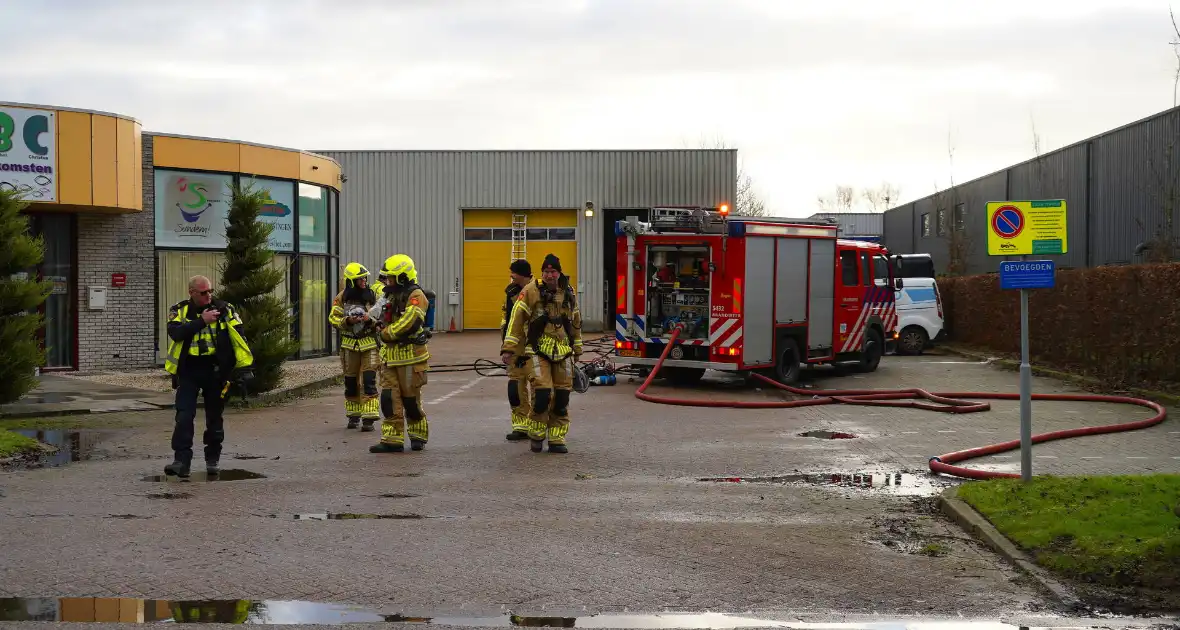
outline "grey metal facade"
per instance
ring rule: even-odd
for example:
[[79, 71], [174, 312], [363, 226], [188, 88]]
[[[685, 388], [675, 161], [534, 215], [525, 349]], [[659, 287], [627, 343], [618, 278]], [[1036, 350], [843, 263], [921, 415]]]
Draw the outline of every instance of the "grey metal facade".
[[[446, 330], [453, 316], [457, 328], [462, 330], [462, 304], [449, 306], [447, 296], [452, 290], [463, 294], [463, 209], [577, 209], [578, 276], [574, 278], [580, 293], [585, 331], [603, 331], [605, 294], [613, 285], [613, 278], [604, 278], [604, 224], [609, 210], [672, 205], [714, 206], [735, 200], [737, 167], [736, 150], [557, 151], [315, 151], [340, 162], [346, 179], [340, 197], [341, 264], [355, 259], [376, 269], [386, 257], [399, 252], [412, 256], [419, 270], [419, 282], [437, 293], [436, 328]], [[588, 218], [581, 212], [588, 200], [594, 203], [595, 216]]]
[[835, 219], [837, 223], [839, 236], [852, 238], [858, 236], [879, 237], [883, 235], [884, 229], [884, 213], [854, 213], [826, 212], [811, 215], [810, 219], [821, 219], [828, 218]]
[[[896, 253], [930, 253], [939, 272], [945, 271], [951, 259], [952, 230], [959, 229], [967, 274], [994, 272], [1006, 257], [987, 255], [986, 202], [995, 201], [1064, 198], [1067, 204], [1068, 253], [1050, 257], [1061, 267], [1084, 267], [1145, 262], [1137, 247], [1154, 238], [1164, 225], [1166, 208], [1173, 210], [1173, 238], [1180, 232], [1180, 106], [1155, 115], [890, 210], [885, 213], [883, 243]], [[929, 235], [923, 234], [923, 214], [929, 218]]]

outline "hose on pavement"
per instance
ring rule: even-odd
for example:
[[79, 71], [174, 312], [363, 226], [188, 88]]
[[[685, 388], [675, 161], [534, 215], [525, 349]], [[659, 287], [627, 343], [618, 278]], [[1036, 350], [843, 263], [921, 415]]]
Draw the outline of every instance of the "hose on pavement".
[[[680, 406], [761, 409], [802, 407], [837, 403], [855, 405], [902, 407], [960, 414], [991, 410], [990, 404], [963, 399], [1020, 400], [1019, 393], [968, 392], [934, 393], [918, 388], [895, 390], [807, 390], [783, 384], [757, 373], [750, 376], [778, 389], [810, 398], [788, 401], [751, 401], [687, 399], [645, 393], [663, 365], [681, 331], [678, 326], [673, 332], [655, 365], [635, 393], [636, 397], [647, 402]], [[1032, 435], [1033, 444], [1081, 436], [1137, 430], [1162, 423], [1168, 416], [1164, 407], [1149, 400], [1124, 396], [1063, 394], [1032, 394], [1032, 400], [1051, 401], [1099, 402], [1138, 405], [1153, 410], [1155, 415], [1147, 419], [1133, 422], [1077, 428]], [[1012, 478], [1020, 474], [975, 469], [952, 465], [964, 461], [1020, 448], [1020, 439], [930, 457], [928, 464], [931, 471], [971, 479]]]

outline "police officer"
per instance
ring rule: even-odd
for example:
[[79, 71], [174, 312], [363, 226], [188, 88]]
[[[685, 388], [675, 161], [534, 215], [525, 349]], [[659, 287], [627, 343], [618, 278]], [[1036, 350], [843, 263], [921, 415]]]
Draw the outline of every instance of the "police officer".
[[[328, 322], [340, 331], [341, 341], [340, 357], [344, 381], [345, 399], [344, 403], [348, 429], [353, 429], [360, 425], [363, 432], [374, 431], [374, 422], [380, 417], [377, 386], [378, 344], [376, 322], [370, 318], [369, 312], [377, 302], [377, 295], [368, 285], [369, 270], [359, 263], [352, 262], [345, 266], [343, 275], [345, 287], [334, 299]], [[361, 389], [363, 379], [363, 395]]]
[[384, 284], [383, 295], [374, 311], [382, 342], [380, 357], [382, 364], [380, 403], [383, 418], [381, 440], [369, 449], [372, 453], [402, 452], [404, 448], [403, 430], [409, 434], [412, 450], [421, 451], [429, 439], [429, 424], [422, 405], [421, 391], [427, 380], [429, 354], [428, 343], [431, 335], [425, 326], [425, 319], [429, 304], [426, 294], [417, 283], [417, 273], [412, 259], [403, 253], [387, 258], [378, 277]]
[[[512, 430], [505, 438], [511, 441], [520, 441], [528, 438], [528, 429], [530, 421], [531, 407], [529, 381], [530, 370], [528, 366], [526, 357], [517, 357], [513, 363], [507, 365], [508, 381], [508, 398], [511, 409], [511, 420]], [[505, 299], [502, 305], [502, 318], [501, 323], [502, 343], [507, 334], [510, 315], [517, 297], [525, 286], [533, 282], [530, 263], [524, 259], [519, 259], [512, 262], [509, 268], [511, 280], [505, 289]]]
[[223, 392], [231, 379], [245, 381], [252, 379], [253, 355], [241, 330], [242, 322], [235, 308], [226, 302], [212, 299], [212, 284], [206, 276], [193, 276], [188, 283], [189, 299], [170, 306], [167, 332], [170, 339], [165, 368], [173, 377], [173, 386], [175, 390], [175, 425], [171, 443], [175, 461], [165, 467], [165, 474], [186, 478], [190, 473], [197, 398], [199, 393], [203, 395], [205, 411], [206, 429], [203, 436], [205, 460], [208, 474], [213, 476], [219, 473], [219, 462], [224, 436], [222, 411], [224, 406]]
[[508, 366], [521, 356], [528, 357], [531, 384], [534, 389], [529, 431], [530, 449], [534, 452], [541, 452], [547, 438], [550, 453], [567, 453], [566, 439], [569, 428], [568, 406], [573, 383], [574, 361], [582, 355], [581, 315], [568, 277], [562, 274], [560, 261], [554, 254], [548, 254], [542, 264], [542, 278], [526, 285], [518, 296], [510, 317], [508, 329], [503, 341], [501, 359]]

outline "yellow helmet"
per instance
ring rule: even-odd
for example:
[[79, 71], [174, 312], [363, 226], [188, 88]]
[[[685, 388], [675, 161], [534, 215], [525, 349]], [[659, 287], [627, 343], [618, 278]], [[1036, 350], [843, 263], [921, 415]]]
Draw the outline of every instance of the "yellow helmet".
[[402, 254], [396, 254], [386, 259], [380, 273], [381, 277], [392, 277], [396, 278], [404, 274], [411, 283], [416, 283], [417, 277], [416, 269], [412, 260], [408, 255]]
[[354, 281], [361, 278], [368, 277], [370, 273], [366, 267], [359, 263], [355, 262], [348, 263], [344, 270], [344, 278], [348, 281]]

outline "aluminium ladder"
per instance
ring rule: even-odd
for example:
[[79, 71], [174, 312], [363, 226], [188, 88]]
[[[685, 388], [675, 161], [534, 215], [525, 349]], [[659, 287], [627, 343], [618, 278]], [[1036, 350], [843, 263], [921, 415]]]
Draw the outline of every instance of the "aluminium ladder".
[[526, 249], [527, 239], [527, 216], [522, 213], [514, 213], [512, 220], [512, 239], [511, 258], [510, 263], [519, 259], [527, 259]]

